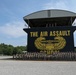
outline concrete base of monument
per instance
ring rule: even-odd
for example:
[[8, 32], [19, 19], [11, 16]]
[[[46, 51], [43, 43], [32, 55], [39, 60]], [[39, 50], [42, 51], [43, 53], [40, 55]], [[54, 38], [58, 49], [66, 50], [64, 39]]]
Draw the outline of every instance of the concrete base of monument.
[[76, 52], [61, 52], [49, 54], [43, 53], [39, 53], [35, 52], [31, 53], [27, 52], [28, 53], [21, 54], [17, 54], [13, 56], [13, 59], [20, 60], [28, 60], [41, 61], [47, 61], [45, 60], [50, 61], [50, 60], [53, 61], [76, 61]]

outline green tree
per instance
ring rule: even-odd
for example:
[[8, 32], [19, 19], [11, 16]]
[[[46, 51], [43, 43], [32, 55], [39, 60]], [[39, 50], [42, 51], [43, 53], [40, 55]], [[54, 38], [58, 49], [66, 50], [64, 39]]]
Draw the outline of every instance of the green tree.
[[26, 46], [19, 46], [15, 47], [11, 45], [8, 45], [3, 43], [1, 44], [0, 45], [0, 54], [7, 55], [19, 54], [26, 50]]

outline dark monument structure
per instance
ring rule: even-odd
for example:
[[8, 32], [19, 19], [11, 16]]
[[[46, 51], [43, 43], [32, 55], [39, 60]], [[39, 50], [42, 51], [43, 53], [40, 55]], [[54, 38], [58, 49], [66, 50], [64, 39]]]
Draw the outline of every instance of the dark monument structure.
[[43, 10], [41, 11], [35, 12], [23, 17], [24, 21], [28, 24], [28, 28], [26, 28], [22, 29], [26, 32], [28, 37], [27, 38], [27, 48], [28, 52], [47, 52], [45, 53], [50, 54], [54, 52], [74, 52], [74, 38], [73, 33], [76, 29], [76, 27], [71, 25], [73, 24], [73, 23], [76, 17], [76, 13], [68, 11], [62, 10]]

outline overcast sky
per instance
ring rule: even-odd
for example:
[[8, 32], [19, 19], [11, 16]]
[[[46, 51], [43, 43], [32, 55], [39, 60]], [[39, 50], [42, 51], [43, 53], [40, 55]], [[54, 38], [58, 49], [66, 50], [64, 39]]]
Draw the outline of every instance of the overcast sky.
[[23, 30], [25, 22], [23, 21], [23, 17], [31, 13], [42, 10], [53, 9], [61, 9], [71, 11], [76, 13], [76, 0], [0, 0], [0, 43], [10, 44], [16, 46], [20, 45], [25, 46], [27, 43], [27, 35]]

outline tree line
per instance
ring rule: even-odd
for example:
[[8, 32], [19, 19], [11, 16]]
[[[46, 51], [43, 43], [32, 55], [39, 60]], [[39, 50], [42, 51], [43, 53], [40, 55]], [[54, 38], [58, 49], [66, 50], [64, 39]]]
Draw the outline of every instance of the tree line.
[[13, 45], [9, 45], [2, 43], [0, 45], [0, 55], [13, 55], [22, 53], [23, 51], [27, 51], [27, 46], [20, 46], [14, 47]]

